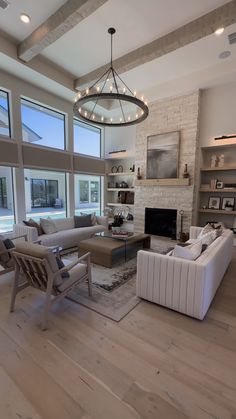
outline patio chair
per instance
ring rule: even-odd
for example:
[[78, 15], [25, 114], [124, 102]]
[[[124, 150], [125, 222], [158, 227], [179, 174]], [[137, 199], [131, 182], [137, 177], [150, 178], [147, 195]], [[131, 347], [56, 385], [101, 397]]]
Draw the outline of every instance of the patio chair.
[[0, 270], [0, 275], [2, 275], [14, 270], [14, 261], [12, 257], [12, 251], [13, 251], [15, 247], [14, 240], [23, 239], [25, 240], [23, 241], [27, 241], [27, 235], [23, 235], [15, 237], [11, 237], [7, 238], [2, 235], [0, 235], [0, 266], [4, 269]]
[[[12, 254], [15, 261], [15, 275], [10, 308], [11, 313], [14, 310], [16, 295], [27, 286], [31, 286], [45, 292], [45, 296], [41, 329], [46, 331], [48, 322], [48, 315], [52, 304], [67, 296], [70, 291], [82, 281], [88, 280], [88, 292], [91, 297], [92, 293], [92, 285], [90, 259], [90, 253], [87, 253], [63, 268], [59, 268], [60, 264], [58, 259], [54, 253], [48, 248], [42, 245], [26, 243], [19, 243], [16, 247]], [[19, 283], [20, 273], [24, 273], [25, 281], [24, 285]]]

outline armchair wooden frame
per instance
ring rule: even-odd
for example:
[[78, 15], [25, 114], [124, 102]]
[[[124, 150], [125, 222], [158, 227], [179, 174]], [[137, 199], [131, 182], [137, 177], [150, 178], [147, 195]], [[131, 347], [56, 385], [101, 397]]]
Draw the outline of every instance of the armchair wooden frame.
[[[91, 276], [90, 253], [85, 254], [68, 265], [54, 272], [52, 270], [47, 260], [20, 253], [14, 250], [12, 253], [15, 261], [15, 274], [10, 307], [10, 312], [14, 311], [16, 297], [18, 293], [27, 287], [32, 286], [45, 292], [45, 298], [41, 326], [42, 330], [46, 330], [48, 323], [48, 317], [51, 306], [63, 298], [76, 286], [82, 281], [87, 280], [88, 282], [88, 290], [89, 296], [92, 296], [92, 281]], [[79, 263], [86, 262], [87, 268], [86, 273], [78, 278], [61, 292], [55, 284], [56, 278], [63, 273], [68, 272]], [[20, 284], [20, 274], [24, 274], [26, 281]], [[65, 279], [66, 284], [67, 279]]]
[[[0, 264], [4, 269], [0, 271], [0, 276], [9, 272], [10, 272], [14, 270], [14, 265], [10, 267], [7, 267], [7, 265], [3, 265], [5, 264], [1, 261], [1, 257], [5, 255], [5, 256], [9, 255], [10, 259], [12, 256], [12, 252], [13, 252], [15, 248], [7, 249], [6, 247], [6, 250], [0, 251]], [[27, 240], [27, 235], [26, 234], [22, 235], [14, 237], [9, 237], [12, 241], [17, 239], [24, 238], [26, 242]]]

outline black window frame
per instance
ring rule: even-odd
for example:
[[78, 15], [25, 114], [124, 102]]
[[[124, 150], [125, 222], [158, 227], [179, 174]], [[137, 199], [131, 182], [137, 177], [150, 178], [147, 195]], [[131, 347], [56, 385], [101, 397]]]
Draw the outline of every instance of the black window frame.
[[[61, 111], [56, 110], [46, 105], [43, 105], [36, 102], [30, 99], [29, 99], [22, 96], [20, 98], [20, 105], [22, 105], [22, 101], [24, 101], [32, 104], [37, 107], [45, 109], [49, 111], [57, 113], [63, 116], [64, 126], [64, 149], [57, 148], [55, 147], [38, 144], [36, 144], [30, 143], [30, 145], [37, 147], [42, 147], [47, 149], [63, 151], [67, 151], [66, 132], [66, 114]], [[22, 136], [22, 141], [23, 139], [23, 134]], [[40, 108], [39, 111], [41, 111]]]
[[74, 121], [76, 121], [80, 123], [82, 125], [86, 125], [95, 128], [99, 131], [100, 140], [99, 155], [100, 153], [99, 157], [87, 154], [76, 152], [75, 149], [74, 145], [75, 140], [74, 135], [73, 135], [73, 153], [80, 155], [85, 156], [92, 158], [102, 159], [102, 129], [94, 124], [94, 125], [83, 121], [78, 118], [77, 119], [74, 115], [73, 120], [73, 134], [74, 134]]
[[1, 135], [4, 137], [8, 138], [12, 138], [11, 123], [10, 106], [9, 96], [9, 92], [1, 88], [0, 87], [0, 92], [2, 92], [6, 94], [7, 103], [8, 109], [8, 122], [9, 136], [7, 135]]

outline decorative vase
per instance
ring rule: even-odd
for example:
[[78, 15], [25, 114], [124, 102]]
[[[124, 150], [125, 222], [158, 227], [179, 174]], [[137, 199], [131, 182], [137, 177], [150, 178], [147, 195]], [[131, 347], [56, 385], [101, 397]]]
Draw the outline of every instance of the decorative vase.
[[186, 163], [184, 167], [183, 178], [189, 178], [188, 167]]
[[139, 166], [137, 172], [137, 179], [140, 180], [142, 178]]

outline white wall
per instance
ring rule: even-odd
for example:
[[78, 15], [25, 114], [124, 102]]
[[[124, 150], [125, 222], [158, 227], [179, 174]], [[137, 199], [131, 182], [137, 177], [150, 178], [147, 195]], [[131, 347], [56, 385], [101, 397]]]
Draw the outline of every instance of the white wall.
[[234, 82], [203, 90], [201, 95], [200, 114], [200, 146], [215, 145], [214, 137], [224, 135], [236, 134], [236, 82]]
[[105, 138], [105, 156], [107, 156], [110, 151], [115, 151], [119, 150], [124, 149], [131, 152], [134, 152], [135, 148], [136, 132], [136, 125], [130, 125], [132, 126], [120, 127], [106, 127], [104, 136]]

